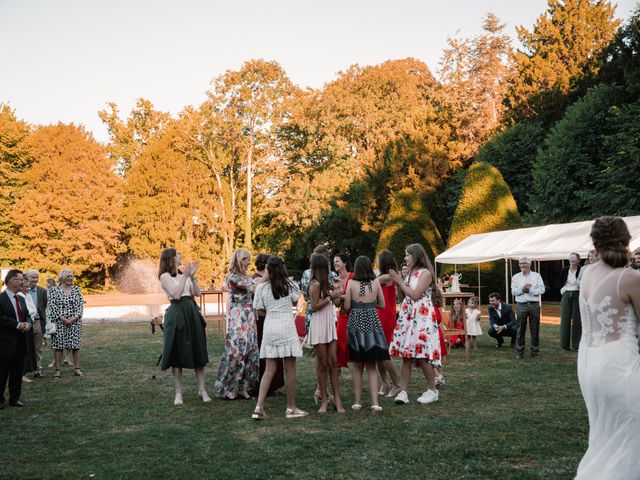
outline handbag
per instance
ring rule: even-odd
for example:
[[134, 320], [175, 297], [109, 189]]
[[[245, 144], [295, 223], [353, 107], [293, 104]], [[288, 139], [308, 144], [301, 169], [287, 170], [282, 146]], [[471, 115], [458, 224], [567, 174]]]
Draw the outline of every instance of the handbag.
[[47, 322], [45, 325], [45, 333], [48, 335], [52, 335], [56, 333], [56, 324], [52, 322]]

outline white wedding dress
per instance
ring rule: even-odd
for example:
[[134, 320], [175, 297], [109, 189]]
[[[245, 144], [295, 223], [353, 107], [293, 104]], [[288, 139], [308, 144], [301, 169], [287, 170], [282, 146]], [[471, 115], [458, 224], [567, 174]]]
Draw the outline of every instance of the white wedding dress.
[[614, 269], [603, 277], [604, 268], [589, 268], [582, 279], [580, 297], [580, 309], [583, 328], [578, 357], [578, 378], [588, 412], [589, 422], [589, 443], [588, 448], [578, 467], [576, 479], [621, 480], [640, 479], [640, 357], [638, 349], [638, 318], [632, 305], [623, 301], [618, 291], [620, 279], [631, 271], [623, 268]]

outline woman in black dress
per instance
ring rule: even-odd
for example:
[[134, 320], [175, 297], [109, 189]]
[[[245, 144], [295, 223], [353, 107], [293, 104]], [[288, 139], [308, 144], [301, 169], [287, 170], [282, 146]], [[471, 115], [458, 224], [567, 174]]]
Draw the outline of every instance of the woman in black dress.
[[206, 324], [193, 297], [200, 295], [200, 289], [195, 274], [198, 268], [198, 262], [184, 265], [181, 270], [181, 255], [173, 248], [166, 248], [162, 253], [160, 258], [159, 277], [162, 288], [171, 303], [164, 316], [164, 341], [161, 367], [164, 371], [171, 366], [175, 385], [175, 405], [183, 405], [182, 388], [182, 368], [194, 368], [197, 379], [199, 396], [205, 403], [211, 400], [205, 389], [204, 367], [208, 362], [208, 356], [205, 330]]

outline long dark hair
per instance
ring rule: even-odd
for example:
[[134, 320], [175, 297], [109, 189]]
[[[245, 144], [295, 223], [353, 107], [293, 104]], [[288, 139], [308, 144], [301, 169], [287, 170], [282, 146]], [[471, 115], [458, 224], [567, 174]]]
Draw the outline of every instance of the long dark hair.
[[359, 256], [356, 260], [354, 266], [354, 273], [353, 280], [360, 281], [369, 281], [375, 279], [376, 277], [375, 273], [373, 272], [371, 260], [366, 256]]
[[384, 250], [379, 253], [378, 258], [378, 267], [381, 275], [388, 274], [390, 270], [398, 271], [397, 263], [391, 251]]
[[261, 271], [265, 269], [270, 256], [269, 254], [261, 253], [255, 257], [254, 263], [256, 270]]
[[311, 274], [311, 280], [316, 280], [320, 286], [320, 298], [325, 298], [329, 296], [329, 286], [328, 282], [329, 270], [329, 260], [325, 255], [316, 253], [311, 256], [310, 262]]
[[276, 300], [288, 296], [290, 292], [291, 286], [285, 266], [281, 258], [277, 256], [270, 256], [266, 264], [266, 267], [269, 274], [269, 283], [270, 283], [273, 296]]
[[159, 279], [164, 272], [169, 272], [172, 277], [176, 276], [178, 272], [175, 259], [177, 254], [176, 248], [165, 248], [161, 253], [159, 265], [158, 277]]

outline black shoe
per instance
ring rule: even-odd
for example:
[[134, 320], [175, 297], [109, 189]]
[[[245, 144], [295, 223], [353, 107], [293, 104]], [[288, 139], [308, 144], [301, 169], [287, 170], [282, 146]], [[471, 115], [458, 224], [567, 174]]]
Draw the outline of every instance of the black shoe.
[[25, 406], [25, 403], [23, 401], [19, 400], [10, 403], [11, 406], [16, 407], [21, 407]]
[[503, 343], [499, 343], [496, 345], [496, 349], [497, 348], [499, 349], [503, 347]]

